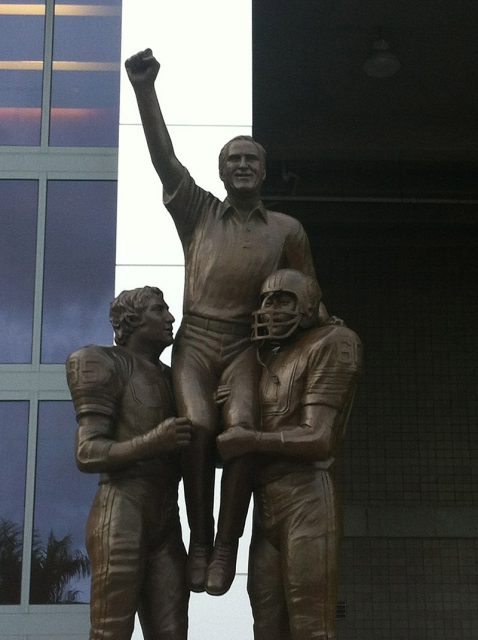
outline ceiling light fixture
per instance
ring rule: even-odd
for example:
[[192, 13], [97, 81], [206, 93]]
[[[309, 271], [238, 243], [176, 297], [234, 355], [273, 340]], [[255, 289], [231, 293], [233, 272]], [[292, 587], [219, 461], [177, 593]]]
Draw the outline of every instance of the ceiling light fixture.
[[397, 57], [390, 51], [390, 47], [387, 41], [381, 37], [373, 43], [372, 52], [362, 66], [363, 70], [369, 77], [376, 78], [386, 78], [395, 75], [401, 67], [401, 64]]

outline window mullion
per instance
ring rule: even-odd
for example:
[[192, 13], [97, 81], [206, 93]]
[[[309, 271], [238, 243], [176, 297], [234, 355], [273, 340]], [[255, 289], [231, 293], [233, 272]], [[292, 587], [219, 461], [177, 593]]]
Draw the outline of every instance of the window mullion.
[[44, 55], [43, 76], [42, 110], [41, 133], [41, 140], [40, 144], [41, 148], [46, 149], [49, 144], [50, 114], [51, 102], [52, 67], [53, 55], [54, 19], [54, 10], [55, 4], [54, 0], [46, 0], [45, 23]]
[[43, 286], [44, 262], [45, 240], [46, 215], [47, 195], [47, 184], [46, 173], [39, 180], [38, 207], [37, 234], [36, 260], [35, 281], [35, 292], [33, 326], [32, 357], [32, 365], [34, 369], [38, 370], [40, 365], [41, 343], [42, 308]]
[[34, 514], [35, 480], [36, 468], [37, 425], [38, 421], [38, 394], [34, 393], [30, 399], [28, 439], [25, 492], [24, 528], [23, 545], [22, 577], [21, 598], [21, 604], [23, 609], [27, 609], [30, 599], [31, 563], [33, 536]]

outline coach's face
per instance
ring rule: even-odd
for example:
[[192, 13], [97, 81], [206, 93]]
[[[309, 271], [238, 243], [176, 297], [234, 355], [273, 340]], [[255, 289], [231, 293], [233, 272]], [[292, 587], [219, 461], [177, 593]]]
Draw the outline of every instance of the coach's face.
[[255, 144], [247, 140], [237, 140], [232, 142], [229, 147], [225, 161], [220, 172], [220, 176], [229, 195], [248, 197], [255, 195], [259, 195], [262, 183], [265, 177], [265, 168], [259, 154]]

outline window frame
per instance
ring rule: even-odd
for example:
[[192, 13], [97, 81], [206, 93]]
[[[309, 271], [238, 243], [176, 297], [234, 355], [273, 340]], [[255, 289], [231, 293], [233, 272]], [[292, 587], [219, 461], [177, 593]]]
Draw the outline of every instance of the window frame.
[[[0, 364], [0, 401], [29, 401], [28, 436], [26, 458], [22, 577], [21, 599], [18, 605], [0, 605], [0, 617], [2, 625], [2, 636], [28, 637], [33, 636], [69, 637], [73, 640], [84, 638], [87, 634], [89, 626], [89, 604], [66, 605], [30, 605], [30, 578], [33, 529], [38, 423], [39, 401], [70, 401], [71, 397], [67, 386], [63, 364], [41, 364], [40, 358], [45, 245], [47, 186], [48, 180], [118, 181], [118, 147], [49, 147], [50, 103], [54, 23], [54, 0], [45, 0], [45, 31], [41, 128], [40, 144], [36, 146], [0, 146], [0, 180], [38, 180], [38, 193], [35, 268], [35, 287], [33, 313], [32, 362], [27, 364]], [[73, 447], [74, 425], [71, 425]]]

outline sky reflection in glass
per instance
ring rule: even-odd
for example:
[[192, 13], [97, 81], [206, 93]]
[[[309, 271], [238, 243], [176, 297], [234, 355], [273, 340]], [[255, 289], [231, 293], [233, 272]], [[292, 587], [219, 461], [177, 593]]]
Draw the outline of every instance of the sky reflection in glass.
[[24, 514], [27, 438], [29, 403], [25, 401], [0, 402], [0, 436], [1, 440], [0, 455], [0, 604], [16, 604], [20, 603]]
[[[50, 130], [50, 146], [91, 146], [100, 147], [117, 146], [118, 141], [121, 13], [121, 2], [103, 2], [76, 3], [86, 7], [83, 15], [56, 15], [53, 56], [52, 97], [52, 104]], [[61, 63], [76, 63], [74, 71]], [[57, 2], [58, 8], [65, 3]], [[95, 12], [100, 15], [87, 15]]]
[[0, 432], [1, 436], [0, 459], [0, 519], [12, 521], [23, 526], [26, 458], [29, 402], [25, 401], [0, 401]]
[[110, 303], [114, 296], [116, 217], [116, 181], [50, 181], [48, 187], [45, 251], [44, 292], [41, 361], [45, 363], [63, 363], [72, 351], [87, 344], [112, 344], [112, 330], [108, 319]]
[[36, 250], [38, 185], [37, 181], [11, 180], [0, 180], [0, 217], [2, 231], [0, 237], [0, 320], [2, 329], [0, 333], [0, 363], [5, 364], [31, 363], [35, 270]]
[[[0, 145], [22, 145], [37, 146], [40, 141], [40, 134], [42, 91], [42, 68], [28, 69], [29, 62], [41, 63], [43, 59], [44, 15], [2, 15], [0, 21], [0, 84], [2, 88], [0, 95]], [[42, 1], [35, 4], [44, 4]]]
[[[74, 458], [74, 446], [76, 427], [76, 420], [73, 405], [68, 401], [41, 401], [39, 407], [36, 482], [34, 520], [34, 527], [42, 544], [45, 544], [51, 531], [57, 540], [71, 535], [71, 552], [80, 551], [85, 554], [84, 533], [89, 510], [98, 484], [98, 476], [81, 473], [77, 468]], [[77, 577], [71, 579], [64, 591], [71, 589], [78, 590], [77, 602], [89, 602], [89, 577]], [[37, 598], [35, 603], [52, 603], [46, 592], [43, 597]]]

